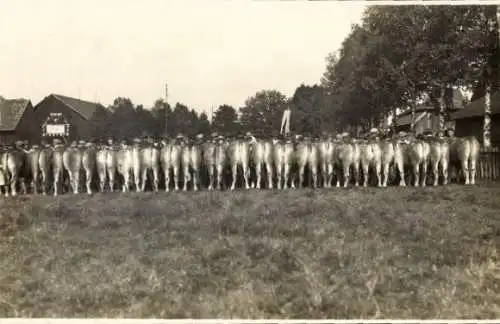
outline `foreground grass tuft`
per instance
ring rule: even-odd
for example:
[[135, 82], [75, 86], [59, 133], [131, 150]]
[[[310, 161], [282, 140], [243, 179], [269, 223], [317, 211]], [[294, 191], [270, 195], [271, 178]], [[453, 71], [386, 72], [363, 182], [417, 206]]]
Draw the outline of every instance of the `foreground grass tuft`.
[[323, 190], [260, 191], [140, 194], [116, 194], [51, 197], [20, 197], [0, 201], [0, 316], [54, 317], [281, 318], [500, 318], [500, 262], [497, 249], [500, 245], [500, 186], [486, 184], [479, 187], [451, 186], [435, 188], [362, 188]]

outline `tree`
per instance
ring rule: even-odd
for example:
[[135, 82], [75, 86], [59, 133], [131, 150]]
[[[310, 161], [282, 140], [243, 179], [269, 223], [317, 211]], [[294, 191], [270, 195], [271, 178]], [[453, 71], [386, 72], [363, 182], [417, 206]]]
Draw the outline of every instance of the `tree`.
[[186, 135], [192, 133], [192, 123], [190, 119], [190, 112], [187, 106], [177, 102], [171, 114], [172, 118], [168, 120], [173, 124], [168, 124], [169, 133], [173, 135], [180, 133]]
[[[170, 130], [171, 130], [170, 125], [172, 124], [171, 117], [172, 110], [169, 104], [164, 101], [164, 99], [160, 98], [155, 101], [151, 110], [154, 119], [155, 129], [155, 133], [165, 134], [165, 124], [167, 123], [168, 128], [167, 129], [167, 133], [168, 131], [171, 135]], [[166, 112], [167, 116], [164, 116]]]
[[492, 60], [491, 41], [484, 28], [490, 19], [485, 6], [372, 6], [365, 11], [361, 26], [355, 26], [342, 45], [338, 57], [329, 58], [323, 82], [330, 94], [329, 102], [335, 106], [336, 113], [349, 122], [374, 123], [370, 120], [376, 115], [398, 107], [413, 107], [420, 96], [427, 94], [438, 97], [441, 126], [444, 122], [445, 108], [445, 97], [451, 88], [459, 86], [469, 86], [478, 80], [471, 73], [471, 62], [482, 67]]
[[98, 105], [96, 111], [92, 117], [91, 123], [93, 126], [90, 135], [92, 139], [102, 141], [108, 138], [113, 136], [113, 131], [112, 127], [113, 123], [112, 117], [112, 112], [108, 109], [101, 105]]
[[208, 119], [208, 117], [206, 113], [204, 112], [202, 112], [199, 117], [198, 122], [198, 132], [205, 135], [205, 136], [210, 134], [211, 130], [211, 125]]
[[239, 128], [238, 116], [236, 110], [232, 106], [224, 104], [218, 107], [214, 114], [213, 118], [212, 125], [213, 130], [219, 133], [227, 135], [238, 135], [240, 126]]
[[327, 131], [331, 131], [331, 119], [328, 115], [325, 109], [324, 88], [318, 85], [308, 86], [301, 84], [296, 90], [291, 100], [293, 108], [293, 116], [291, 119], [291, 128], [299, 133], [306, 133], [314, 135], [318, 135], [322, 132]]
[[141, 131], [141, 126], [138, 122], [136, 111], [132, 102], [129, 98], [119, 97], [113, 101], [113, 104], [109, 108], [112, 112], [112, 116], [113, 122], [111, 128], [113, 136], [120, 138], [131, 138], [139, 136]]
[[[260, 136], [270, 136], [279, 133], [279, 129], [281, 124], [281, 118], [286, 106], [288, 103], [286, 96], [277, 90], [263, 90], [256, 93], [254, 96], [247, 99], [244, 106], [240, 110], [241, 114], [240, 119], [242, 130], [246, 131], [250, 131]], [[292, 112], [291, 120], [293, 124], [294, 113]]]

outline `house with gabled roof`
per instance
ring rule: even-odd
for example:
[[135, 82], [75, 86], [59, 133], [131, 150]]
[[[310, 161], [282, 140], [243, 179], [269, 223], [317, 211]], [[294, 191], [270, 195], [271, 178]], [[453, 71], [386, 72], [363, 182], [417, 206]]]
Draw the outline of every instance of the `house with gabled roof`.
[[30, 142], [37, 142], [39, 139], [37, 132], [33, 128], [36, 123], [36, 116], [32, 104], [30, 100], [21, 98], [19, 99], [7, 99], [0, 97], [0, 144], [5, 145], [12, 144], [16, 141], [21, 140], [26, 140]]
[[[427, 101], [417, 106], [415, 110], [415, 118], [414, 125], [416, 133], [423, 133], [428, 131], [433, 132], [437, 132], [439, 129], [439, 101], [428, 99]], [[446, 103], [446, 109], [447, 117], [458, 111], [462, 110], [466, 104], [465, 98], [458, 89], [453, 89]], [[409, 131], [411, 123], [411, 110], [407, 109], [399, 114], [398, 115], [395, 121], [396, 131]], [[445, 128], [454, 128], [454, 121], [449, 118], [445, 118]]]
[[103, 109], [100, 104], [66, 96], [57, 94], [50, 94], [39, 102], [34, 108], [35, 113], [37, 117], [37, 128], [42, 137], [51, 136], [61, 136], [69, 140], [77, 140], [82, 139], [87, 140], [91, 139], [93, 124], [93, 119], [99, 109]]
[[[485, 97], [481, 97], [471, 102], [463, 109], [454, 113], [452, 117], [455, 121], [455, 135], [459, 137], [474, 136], [482, 143], [483, 141], [483, 127], [484, 117]], [[491, 94], [490, 100], [491, 110], [491, 124], [490, 135], [492, 144], [496, 145], [500, 145], [500, 91]]]

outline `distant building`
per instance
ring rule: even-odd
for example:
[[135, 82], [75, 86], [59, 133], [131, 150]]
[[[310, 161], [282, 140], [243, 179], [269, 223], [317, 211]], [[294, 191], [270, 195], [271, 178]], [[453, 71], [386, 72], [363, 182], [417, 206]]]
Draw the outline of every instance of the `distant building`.
[[[436, 132], [439, 130], [439, 104], [437, 101], [433, 102], [430, 100], [426, 101], [428, 102], [418, 105], [415, 110], [415, 131], [418, 133], [422, 133], [427, 131]], [[465, 99], [459, 89], [455, 89], [451, 95], [450, 93], [450, 99], [447, 103], [447, 112], [450, 116], [454, 113], [463, 109], [465, 105]], [[402, 131], [409, 131], [411, 123], [411, 110], [406, 110], [398, 115], [395, 121], [395, 127], [397, 132]], [[445, 117], [445, 128], [454, 128], [455, 126], [454, 122], [450, 117], [447, 122]]]
[[4, 99], [0, 98], [0, 144], [4, 145], [7, 144], [11, 144], [18, 140], [27, 140], [31, 142], [37, 142], [39, 139], [37, 132], [32, 128], [36, 123], [36, 119], [31, 101], [26, 99]]
[[[418, 133], [422, 133], [426, 131], [437, 131], [439, 126], [439, 118], [436, 112], [434, 107], [425, 106], [421, 106], [416, 109], [415, 114], [415, 131]], [[405, 111], [397, 116], [395, 124], [395, 128], [397, 132], [404, 131], [408, 132], [410, 130], [411, 122], [411, 111]]]
[[86, 139], [90, 139], [92, 133], [93, 123], [93, 118], [98, 110], [100, 105], [96, 103], [91, 102], [56, 94], [50, 94], [37, 104], [34, 108], [37, 120], [37, 124], [36, 128], [41, 136], [64, 136], [69, 140]]
[[[484, 103], [484, 96], [470, 103], [463, 109], [453, 114], [452, 118], [455, 122], [455, 135], [460, 137], [467, 136], [475, 136], [481, 143], [483, 139]], [[493, 144], [500, 145], [500, 92], [497, 92], [491, 95], [491, 141]]]

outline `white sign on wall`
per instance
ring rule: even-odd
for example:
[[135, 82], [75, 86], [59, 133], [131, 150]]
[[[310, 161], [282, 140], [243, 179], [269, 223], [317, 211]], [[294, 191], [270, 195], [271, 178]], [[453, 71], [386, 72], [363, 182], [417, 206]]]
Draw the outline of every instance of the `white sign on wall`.
[[49, 135], [59, 135], [64, 136], [66, 133], [66, 125], [62, 124], [49, 124], [47, 125], [46, 126], [46, 133]]

